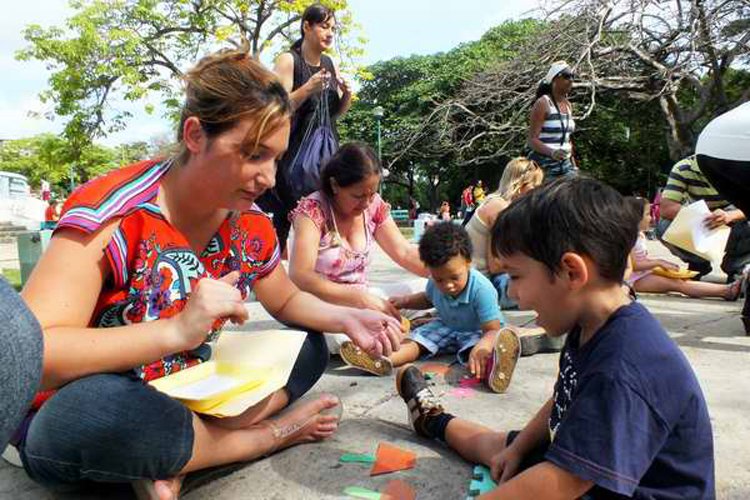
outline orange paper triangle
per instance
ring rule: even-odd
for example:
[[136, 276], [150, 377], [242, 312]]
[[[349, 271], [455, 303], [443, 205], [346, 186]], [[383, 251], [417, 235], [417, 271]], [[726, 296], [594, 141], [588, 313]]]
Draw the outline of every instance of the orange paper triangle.
[[435, 373], [439, 375], [445, 376], [450, 370], [450, 366], [446, 364], [433, 362], [428, 362], [430, 363], [426, 363], [419, 367], [422, 373]]
[[404, 450], [386, 443], [380, 443], [376, 452], [376, 460], [370, 472], [371, 477], [372, 476], [414, 468], [416, 461], [416, 454], [412, 452]]
[[409, 484], [400, 480], [391, 480], [382, 492], [381, 500], [416, 500], [416, 490]]

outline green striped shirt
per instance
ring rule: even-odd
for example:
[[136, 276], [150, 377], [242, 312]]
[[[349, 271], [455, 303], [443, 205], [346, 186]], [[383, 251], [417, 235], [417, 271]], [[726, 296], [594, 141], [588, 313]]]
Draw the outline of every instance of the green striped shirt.
[[699, 168], [694, 155], [677, 162], [671, 169], [666, 186], [662, 193], [662, 198], [670, 200], [685, 205], [700, 200], [705, 200], [710, 210], [723, 209], [730, 205], [708, 181]]

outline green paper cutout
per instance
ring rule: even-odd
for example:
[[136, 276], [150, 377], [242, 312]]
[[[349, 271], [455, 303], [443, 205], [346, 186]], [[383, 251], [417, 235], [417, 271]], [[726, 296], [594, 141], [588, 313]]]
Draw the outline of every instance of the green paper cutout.
[[472, 500], [482, 494], [492, 490], [498, 485], [492, 480], [490, 471], [486, 466], [476, 465], [473, 470], [472, 475], [472, 479], [469, 486], [469, 492], [467, 500]]
[[374, 455], [370, 454], [360, 454], [349, 453], [343, 454], [340, 458], [340, 462], [351, 463], [374, 463], [376, 459]]
[[379, 492], [370, 490], [362, 487], [352, 486], [344, 489], [344, 493], [350, 496], [357, 498], [361, 498], [371, 500], [380, 500], [382, 495]]

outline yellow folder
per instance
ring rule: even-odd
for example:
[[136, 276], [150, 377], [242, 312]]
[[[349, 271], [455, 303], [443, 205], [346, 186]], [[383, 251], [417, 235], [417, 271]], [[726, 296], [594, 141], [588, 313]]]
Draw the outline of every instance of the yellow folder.
[[214, 346], [211, 360], [168, 376], [148, 382], [155, 388], [182, 402], [194, 411], [218, 417], [227, 417], [239, 415], [271, 394], [285, 386], [306, 336], [306, 332], [287, 330], [270, 330], [259, 332], [223, 332]]

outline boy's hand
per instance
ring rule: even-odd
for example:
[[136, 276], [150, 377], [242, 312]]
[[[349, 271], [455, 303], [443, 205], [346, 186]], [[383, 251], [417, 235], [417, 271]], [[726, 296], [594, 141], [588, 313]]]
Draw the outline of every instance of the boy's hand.
[[469, 357], [469, 367], [470, 373], [480, 380], [486, 375], [486, 366], [492, 352], [494, 337], [486, 335], [471, 349]]
[[394, 296], [396, 297], [391, 297], [388, 299], [391, 305], [397, 309], [402, 309], [406, 308], [407, 296]]
[[506, 447], [498, 454], [491, 458], [490, 465], [491, 475], [493, 479], [499, 483], [502, 483], [511, 479], [518, 472], [520, 464], [522, 460], [522, 455], [516, 451], [512, 445]]

